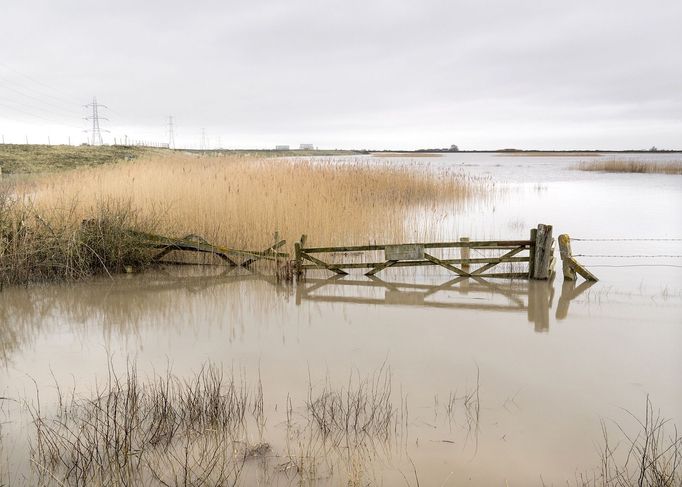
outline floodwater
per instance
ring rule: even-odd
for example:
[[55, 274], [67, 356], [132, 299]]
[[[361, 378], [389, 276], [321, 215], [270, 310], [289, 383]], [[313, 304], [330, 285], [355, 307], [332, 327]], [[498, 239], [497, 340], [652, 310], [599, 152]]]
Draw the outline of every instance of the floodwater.
[[[505, 190], [478, 208], [474, 205], [443, 223], [472, 238], [525, 238], [537, 223], [553, 224], [555, 236], [567, 232], [573, 239], [573, 252], [601, 281], [564, 283], [560, 272], [551, 282], [495, 280], [453, 280], [447, 270], [431, 268], [418, 274], [407, 269], [387, 269], [371, 281], [360, 274], [331, 279], [325, 271], [311, 272], [302, 286], [285, 286], [257, 273], [167, 269], [76, 284], [6, 289], [0, 293], [0, 398], [0, 485], [9, 477], [11, 485], [31, 484], [28, 438], [33, 431], [20, 402], [35, 401], [37, 385], [43, 415], [55, 407], [56, 383], [85, 397], [107, 378], [109, 364], [121, 372], [134, 360], [142, 377], [167, 371], [186, 378], [210, 362], [252, 383], [263, 382], [265, 428], [249, 434], [248, 440], [272, 445], [264, 460], [244, 472], [243, 485], [418, 485], [454, 486], [459, 485], [564, 485], [599, 468], [603, 419], [614, 442], [625, 432], [637, 431], [631, 414], [643, 416], [647, 395], [660, 414], [682, 427], [682, 353], [682, 240], [682, 207], [682, 176], [584, 173], [570, 167], [591, 157], [529, 157], [486, 154], [451, 154], [413, 161], [391, 158], [390, 164], [409, 164], [426, 171], [451, 168], [489, 177]], [[370, 454], [364, 444], [360, 468], [352, 446], [331, 452], [321, 447], [309, 455], [318, 468], [305, 479], [285, 467], [290, 450], [284, 424], [288, 403], [301, 419], [311, 394], [328, 384], [339, 390], [349, 387], [349, 377], [370, 378], [388, 373], [391, 383], [391, 399], [400, 413], [401, 426], [388, 438], [377, 439]], [[675, 156], [637, 156], [660, 161]]]

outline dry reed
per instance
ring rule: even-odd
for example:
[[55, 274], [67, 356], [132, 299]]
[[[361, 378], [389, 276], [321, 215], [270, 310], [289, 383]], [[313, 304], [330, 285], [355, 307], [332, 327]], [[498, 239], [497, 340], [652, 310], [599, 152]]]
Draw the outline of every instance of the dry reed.
[[579, 163], [576, 167], [578, 170], [585, 171], [615, 173], [642, 173], [657, 174], [682, 175], [682, 161], [654, 161], [621, 159], [608, 159], [610, 160], [588, 161]]
[[[289, 246], [303, 234], [309, 235], [308, 241], [326, 244], [351, 244], [381, 241], [396, 242], [449, 236], [454, 230], [441, 228], [438, 223], [476, 197], [487, 196], [493, 185], [487, 181], [475, 179], [458, 172], [424, 173], [402, 166], [362, 162], [267, 159], [239, 156], [198, 157], [186, 154], [175, 154], [92, 168], [87, 168], [40, 176], [18, 183], [0, 199], [0, 282], [19, 282], [57, 278], [72, 278], [144, 264], [144, 257], [126, 237], [126, 228], [157, 232], [172, 237], [198, 233], [213, 243], [239, 249], [262, 249], [271, 245], [273, 230], [289, 241]], [[85, 219], [99, 222], [87, 234], [80, 223]]]
[[[275, 230], [291, 242], [304, 233], [319, 243], [360, 242], [381, 239], [414, 238], [415, 210], [421, 209], [433, 212], [432, 221], [462, 205], [472, 197], [485, 193], [488, 188], [478, 181], [459, 173], [428, 174], [403, 167], [358, 162], [344, 163], [301, 160], [263, 159], [236, 156], [214, 157], [197, 157], [186, 154], [146, 159], [131, 163], [61, 173], [39, 180], [29, 189], [38, 208], [73, 208], [78, 217], [87, 218], [103, 202], [124, 201], [141, 214], [161, 217], [166, 232], [175, 235], [196, 233], [218, 243], [239, 248], [263, 247], [272, 244], [271, 235]], [[420, 231], [429, 233], [422, 224]]]

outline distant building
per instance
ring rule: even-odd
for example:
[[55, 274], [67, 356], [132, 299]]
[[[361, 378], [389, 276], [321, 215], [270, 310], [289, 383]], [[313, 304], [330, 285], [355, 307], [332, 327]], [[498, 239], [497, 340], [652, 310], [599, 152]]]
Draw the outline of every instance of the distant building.
[[314, 145], [312, 144], [300, 144], [300, 150], [314, 150]]
[[288, 145], [276, 145], [275, 150], [279, 150], [286, 151], [290, 150], [290, 146]]

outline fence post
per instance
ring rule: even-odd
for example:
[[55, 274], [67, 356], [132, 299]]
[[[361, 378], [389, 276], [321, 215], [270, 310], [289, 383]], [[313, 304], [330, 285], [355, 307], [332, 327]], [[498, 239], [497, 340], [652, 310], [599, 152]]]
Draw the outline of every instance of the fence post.
[[537, 229], [530, 229], [530, 237], [529, 260], [529, 265], [528, 278], [533, 280], [535, 265], [536, 244], [537, 234]]
[[552, 225], [539, 224], [535, 235], [535, 249], [533, 263], [533, 272], [530, 277], [537, 280], [547, 280], [550, 276], [550, 265], [553, 251], [552, 248]]
[[570, 238], [568, 234], [563, 234], [559, 236], [559, 245], [563, 266], [563, 272], [565, 280], [575, 281], [577, 273], [589, 281], [597, 282], [598, 278], [577, 261], [573, 256], [570, 244]]
[[295, 250], [295, 258], [296, 274], [299, 278], [302, 274], [302, 268], [301, 270], [302, 262], [302, 250], [306, 240], [307, 236], [303, 233], [299, 242], [296, 242], [294, 246]]
[[562, 261], [562, 266], [563, 270], [564, 280], [571, 281], [576, 281], [576, 272], [571, 265], [570, 260], [572, 254], [569, 234], [563, 234], [558, 237], [558, 239], [560, 254]]
[[[460, 258], [463, 260], [468, 259], [466, 260], [470, 259], [470, 248], [468, 247], [460, 247]], [[470, 268], [470, 264], [468, 263], [462, 263], [461, 265], [462, 269], [468, 272]], [[468, 242], [470, 241], [469, 237], [461, 237], [459, 242]]]

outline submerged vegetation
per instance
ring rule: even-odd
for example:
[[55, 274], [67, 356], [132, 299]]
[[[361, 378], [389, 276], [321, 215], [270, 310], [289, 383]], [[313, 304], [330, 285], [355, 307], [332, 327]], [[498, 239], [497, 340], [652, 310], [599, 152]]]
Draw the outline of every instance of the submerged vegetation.
[[619, 424], [614, 424], [622, 439], [614, 444], [605, 422], [602, 420], [603, 445], [601, 453], [601, 465], [598, 473], [583, 476], [578, 484], [584, 487], [633, 487], [637, 486], [678, 487], [682, 484], [682, 439], [676, 426], [654, 409], [649, 397], [646, 398], [644, 418], [631, 414], [632, 418], [638, 427], [636, 434], [627, 433]]
[[[29, 430], [30, 460], [18, 477], [38, 485], [146, 485], [179, 486], [202, 485], [344, 485], [353, 486], [383, 484], [391, 473], [380, 466], [392, 465], [391, 471], [405, 479], [405, 485], [419, 485], [419, 468], [411, 461], [409, 443], [408, 396], [395, 397], [390, 369], [384, 366], [368, 377], [351, 376], [345, 387], [326, 380], [321, 387], [308, 380], [308, 396], [303, 405], [288, 394], [280, 408], [267, 401], [260, 378], [251, 384], [243, 377], [225, 373], [211, 364], [185, 380], [169, 372], [142, 380], [135, 366], [129, 364], [123, 377], [117, 376], [111, 365], [106, 382], [84, 397], [64, 390], [57, 383], [55, 401], [46, 404], [37, 391], [37, 400], [26, 403], [33, 427]], [[633, 414], [634, 423], [628, 427], [615, 423], [617, 442], [603, 421], [603, 441], [599, 468], [576, 478], [576, 485], [583, 487], [679, 486], [682, 474], [682, 438], [672, 424], [655, 411], [648, 397], [643, 418]], [[460, 438], [465, 446], [470, 435], [479, 434], [479, 377], [474, 389], [466, 389], [461, 397], [452, 393], [444, 405], [435, 401], [434, 416], [442, 409], [451, 427], [460, 420]], [[3, 473], [0, 461], [0, 484], [10, 481], [8, 472]]]
[[[315, 241], [330, 244], [349, 244], [380, 240], [391, 242], [437, 237], [437, 222], [475, 197], [488, 196], [493, 184], [458, 172], [424, 173], [407, 168], [352, 162], [326, 162], [233, 156], [200, 157], [184, 154], [167, 154], [124, 163], [37, 176], [5, 188], [4, 196], [0, 196], [0, 282], [19, 282], [59, 278], [76, 278], [100, 272], [114, 272], [130, 266], [144, 265], [146, 257], [127, 235], [125, 229], [155, 232], [174, 237], [197, 233], [209, 241], [237, 249], [265, 248], [272, 244], [271, 236], [275, 230], [291, 244], [306, 232]], [[84, 226], [83, 221], [95, 222]]]
[[[318, 482], [353, 486], [368, 485], [366, 478], [374, 460], [390, 459], [392, 449], [400, 453], [400, 439], [407, 439], [407, 398], [401, 396], [398, 404], [392, 392], [392, 375], [384, 366], [369, 378], [351, 377], [346, 387], [335, 387], [327, 380], [320, 390], [309, 380], [306, 405], [296, 404], [288, 394], [280, 415], [285, 420], [269, 428], [263, 389], [259, 379], [252, 388], [244, 379], [227, 376], [215, 366], [207, 365], [191, 378], [183, 380], [169, 373], [146, 380], [141, 380], [134, 366], [129, 365], [124, 377], [118, 377], [111, 369], [107, 382], [90, 397], [80, 398], [73, 392], [65, 396], [57, 383], [56, 404], [50, 406], [48, 414], [40, 409], [40, 397], [29, 407], [34, 428], [30, 438], [31, 474], [40, 485], [252, 485], [259, 479], [259, 485], [276, 484], [278, 476], [299, 485], [312, 485]], [[448, 414], [453, 414], [457, 398], [448, 403]], [[456, 406], [460, 409], [472, 407], [465, 402]]]
[[605, 160], [582, 162], [575, 167], [582, 171], [604, 172], [611, 173], [646, 173], [657, 174], [682, 175], [682, 161], [667, 161], [661, 162], [641, 160], [625, 159], [609, 159]]

